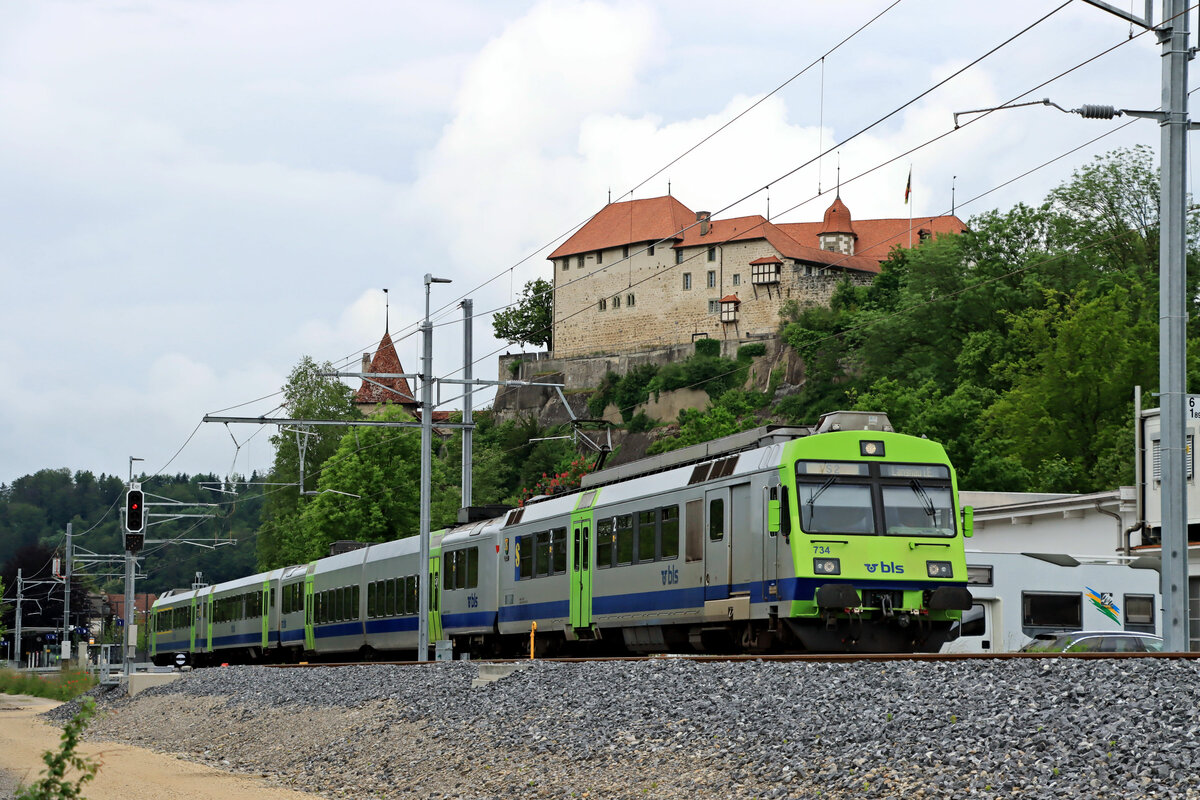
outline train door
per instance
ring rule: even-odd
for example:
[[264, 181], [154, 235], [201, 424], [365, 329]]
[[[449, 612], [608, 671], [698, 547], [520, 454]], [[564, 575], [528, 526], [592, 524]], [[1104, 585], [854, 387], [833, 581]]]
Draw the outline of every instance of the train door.
[[429, 565], [429, 605], [430, 615], [428, 623], [429, 639], [431, 644], [443, 638], [443, 629], [440, 608], [440, 595], [441, 591], [440, 574], [441, 555], [440, 548], [431, 551]]
[[304, 647], [306, 651], [315, 651], [315, 631], [314, 627], [315, 617], [314, 576], [314, 564], [310, 564], [305, 577], [304, 586]]
[[763, 519], [765, 523], [762, 527], [764, 596], [772, 600], [777, 594], [778, 564], [780, 552], [781, 510], [780, 494], [781, 487], [774, 485], [764, 487], [763, 498], [764, 496]]
[[195, 594], [190, 598], [189, 613], [189, 621], [188, 648], [189, 652], [196, 652], [196, 634], [198, 623], [199, 614], [198, 609], [197, 598]]
[[594, 491], [582, 495], [578, 507], [571, 515], [571, 531], [568, 558], [570, 570], [570, 594], [569, 603], [570, 625], [576, 631], [590, 628], [592, 621], [592, 576], [593, 566], [592, 545], [593, 514], [591, 508], [597, 495]]
[[262, 613], [261, 628], [261, 645], [264, 655], [269, 648], [269, 620], [272, 610], [270, 602], [270, 580], [264, 580], [262, 587], [261, 609]]
[[731, 493], [728, 487], [706, 491], [705, 496], [705, 600], [719, 600], [728, 598], [732, 581], [732, 568], [733, 564], [731, 518]]
[[209, 592], [205, 597], [202, 608], [204, 617], [205, 645], [205, 652], [213, 652], [213, 622], [214, 590], [210, 587]]
[[152, 661], [157, 654], [157, 635], [159, 612], [155, 611], [150, 613], [149, 618], [150, 629], [148, 638], [149, 646], [149, 656]]

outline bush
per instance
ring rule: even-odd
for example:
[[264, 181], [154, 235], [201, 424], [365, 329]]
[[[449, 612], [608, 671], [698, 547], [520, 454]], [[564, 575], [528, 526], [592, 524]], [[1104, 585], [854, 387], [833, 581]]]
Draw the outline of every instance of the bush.
[[656, 427], [658, 423], [655, 419], [651, 418], [643, 412], [639, 412], [627, 423], [626, 430], [630, 433], [644, 433]]
[[765, 355], [766, 351], [766, 344], [759, 342], [754, 342], [740, 346], [737, 351], [737, 361], [747, 361], [753, 358]]
[[67, 701], [72, 699], [94, 687], [97, 681], [86, 673], [79, 671], [72, 671], [57, 673], [44, 678], [34, 674], [17, 672], [10, 670], [0, 670], [0, 693], [13, 694], [21, 694]]
[[721, 343], [719, 340], [709, 338], [695, 340], [695, 353], [697, 356], [720, 357]]
[[[90, 719], [96, 712], [94, 699], [86, 698], [77, 712], [65, 726], [59, 751], [49, 750], [42, 756], [46, 766], [42, 778], [18, 794], [15, 800], [70, 800], [82, 797], [82, 785], [93, 779], [100, 765], [93, 760], [79, 755], [76, 751], [80, 738]], [[79, 772], [79, 777], [72, 781], [64, 777], [69, 769]]]

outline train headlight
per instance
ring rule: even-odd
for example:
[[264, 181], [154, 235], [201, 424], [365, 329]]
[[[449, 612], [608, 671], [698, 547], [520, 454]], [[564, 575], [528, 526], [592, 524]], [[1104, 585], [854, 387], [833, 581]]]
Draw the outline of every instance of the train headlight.
[[927, 561], [927, 573], [930, 578], [953, 578], [953, 571], [951, 562], [943, 561]]
[[814, 560], [814, 573], [817, 575], [836, 575], [840, 574], [840, 559], [834, 558], [818, 558]]

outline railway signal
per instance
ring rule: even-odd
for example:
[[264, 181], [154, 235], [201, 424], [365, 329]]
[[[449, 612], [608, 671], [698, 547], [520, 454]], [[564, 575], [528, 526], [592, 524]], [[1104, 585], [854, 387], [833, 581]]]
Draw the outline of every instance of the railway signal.
[[133, 553], [139, 552], [144, 545], [146, 516], [144, 510], [144, 494], [139, 488], [132, 488], [127, 492], [126, 501], [125, 528], [125, 551]]

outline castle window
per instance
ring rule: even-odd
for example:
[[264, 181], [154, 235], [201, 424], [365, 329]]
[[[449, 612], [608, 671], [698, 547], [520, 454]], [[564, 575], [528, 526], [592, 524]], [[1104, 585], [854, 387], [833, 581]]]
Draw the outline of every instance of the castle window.
[[692, 288], [692, 282], [690, 273], [683, 273], [683, 290], [687, 291]]
[[752, 264], [752, 283], [756, 285], [773, 284], [777, 284], [780, 282], [781, 270], [781, 263]]
[[655, 246], [654, 244], [650, 244], [647, 249], [647, 254], [651, 256], [655, 255]]
[[720, 301], [716, 299], [710, 299], [708, 302], [708, 314], [715, 314], [719, 313], [720, 309]]
[[675, 254], [675, 264], [682, 264], [684, 260], [684, 254], [682, 249], [676, 249]]
[[596, 263], [599, 264], [603, 263], [603, 250], [597, 250], [595, 256], [596, 254]]
[[707, 260], [711, 262], [716, 261], [716, 250], [715, 246], [709, 246], [707, 253]]
[[736, 273], [732, 275], [732, 286], [740, 286], [740, 273]]
[[716, 272], [711, 270], [707, 272], [707, 284], [706, 284], [708, 288], [716, 288]]
[[612, 298], [612, 308], [615, 310], [620, 308], [621, 300], [619, 295]]
[[625, 245], [622, 249], [622, 258], [629, 259], [629, 246]]
[[626, 307], [633, 307], [635, 304], [635, 297], [633, 293], [631, 293], [626, 295]]
[[602, 312], [607, 310], [607, 301], [604, 297], [598, 301], [598, 310]]
[[721, 323], [737, 323], [738, 319], [738, 309], [740, 302], [736, 295], [731, 295], [721, 299], [720, 304]]
[[584, 255], [578, 255], [576, 264], [577, 268], [583, 268], [584, 264]]
[[563, 259], [562, 264], [562, 270], [567, 271], [569, 268], [569, 264], [570, 260], [569, 257]]

